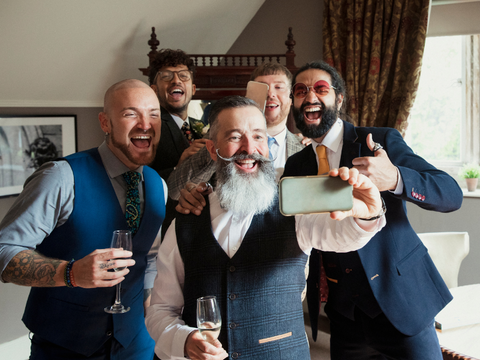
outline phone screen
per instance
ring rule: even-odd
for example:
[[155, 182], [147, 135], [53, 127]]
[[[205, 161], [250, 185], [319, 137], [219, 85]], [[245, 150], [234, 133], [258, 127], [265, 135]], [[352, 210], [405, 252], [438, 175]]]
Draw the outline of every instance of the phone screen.
[[266, 102], [268, 95], [269, 86], [267, 84], [254, 81], [249, 81], [247, 85], [246, 97], [256, 102], [260, 110], [264, 113], [265, 109]]

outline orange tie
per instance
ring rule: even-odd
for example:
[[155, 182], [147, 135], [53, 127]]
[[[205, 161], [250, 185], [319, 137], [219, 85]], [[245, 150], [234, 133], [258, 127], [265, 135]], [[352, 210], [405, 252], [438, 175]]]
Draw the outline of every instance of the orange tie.
[[[330, 170], [328, 160], [326, 154], [326, 148], [323, 144], [316, 147], [316, 151], [318, 158], [319, 167], [318, 168], [318, 175], [323, 175], [327, 174]], [[320, 302], [326, 302], [328, 298], [328, 285], [325, 271], [324, 269], [323, 258], [321, 255], [320, 260], [320, 276], [319, 283]]]
[[319, 165], [318, 170], [318, 175], [326, 175], [329, 171], [330, 170], [328, 161], [326, 153], [326, 148], [324, 145], [320, 145], [316, 147], [316, 151], [318, 158]]

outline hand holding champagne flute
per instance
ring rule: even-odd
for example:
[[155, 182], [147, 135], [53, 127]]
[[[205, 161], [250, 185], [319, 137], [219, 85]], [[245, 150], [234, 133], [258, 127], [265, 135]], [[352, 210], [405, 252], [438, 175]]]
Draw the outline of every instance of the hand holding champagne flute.
[[[112, 237], [111, 246], [113, 248], [122, 248], [125, 250], [132, 251], [132, 238], [130, 230], [115, 230]], [[121, 288], [121, 283], [116, 285], [116, 296], [115, 303], [111, 306], [105, 307], [105, 312], [113, 314], [125, 313], [129, 311], [131, 307], [126, 307], [121, 304], [121, 294], [120, 296]], [[117, 268], [113, 268], [114, 271], [122, 271], [126, 267], [119, 267]]]
[[221, 325], [221, 316], [218, 304], [215, 296], [205, 296], [197, 299], [197, 327], [204, 340], [213, 344], [217, 339], [220, 333]]

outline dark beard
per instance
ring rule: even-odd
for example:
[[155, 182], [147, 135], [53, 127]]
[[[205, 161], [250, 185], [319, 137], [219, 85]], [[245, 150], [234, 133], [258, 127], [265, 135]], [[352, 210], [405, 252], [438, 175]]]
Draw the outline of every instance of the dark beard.
[[[141, 155], [142, 156], [136, 156], [132, 153], [127, 145], [119, 142], [116, 140], [115, 135], [114, 129], [112, 126], [112, 130], [109, 136], [111, 143], [123, 153], [130, 162], [136, 165], [140, 166], [144, 165], [148, 165], [153, 162], [154, 158], [155, 158], [157, 146], [153, 145], [150, 153]], [[152, 142], [155, 134], [152, 134]]]
[[323, 111], [321, 121], [319, 125], [307, 125], [304, 120], [304, 110], [305, 104], [299, 109], [293, 107], [293, 113], [295, 121], [296, 126], [301, 132], [303, 136], [313, 139], [319, 138], [326, 134], [335, 123], [338, 117], [338, 110], [335, 108], [329, 107], [331, 108], [326, 107], [322, 104]]
[[[221, 206], [225, 209], [241, 215], [246, 215], [251, 213], [260, 214], [267, 212], [272, 206], [277, 194], [277, 186], [275, 180], [275, 171], [272, 163], [259, 154], [246, 155], [241, 154], [233, 156], [229, 160], [231, 161], [225, 161], [219, 158], [216, 164], [217, 183], [216, 192]], [[235, 165], [234, 160], [249, 158], [257, 161], [258, 169], [256, 173], [242, 173]]]
[[175, 107], [168, 103], [163, 106], [166, 109], [168, 113], [173, 114], [178, 114], [184, 112], [186, 109], [187, 111], [188, 103], [182, 106]]

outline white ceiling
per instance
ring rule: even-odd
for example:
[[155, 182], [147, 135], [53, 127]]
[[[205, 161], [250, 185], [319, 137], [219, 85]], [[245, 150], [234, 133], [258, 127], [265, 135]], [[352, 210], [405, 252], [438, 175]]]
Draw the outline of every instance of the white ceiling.
[[151, 27], [155, 25], [160, 47], [179, 48], [189, 53], [226, 53], [265, 0], [138, 0], [88, 0], [76, 1], [54, 0], [0, 0], [0, 107], [18, 106], [61, 107], [87, 107], [102, 106], [104, 92], [112, 83], [127, 78], [146, 79], [137, 68], [148, 66], [147, 54], [150, 50], [147, 42], [150, 36]]

